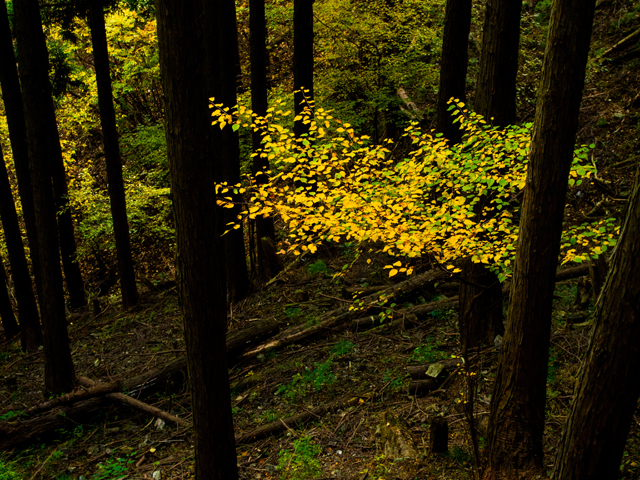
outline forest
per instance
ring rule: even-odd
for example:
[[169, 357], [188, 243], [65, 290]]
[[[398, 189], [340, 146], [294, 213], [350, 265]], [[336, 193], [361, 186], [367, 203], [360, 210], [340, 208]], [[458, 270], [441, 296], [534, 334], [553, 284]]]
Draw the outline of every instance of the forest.
[[640, 23], [639, 0], [5, 0], [0, 3], [0, 458], [0, 480], [251, 479], [640, 480]]

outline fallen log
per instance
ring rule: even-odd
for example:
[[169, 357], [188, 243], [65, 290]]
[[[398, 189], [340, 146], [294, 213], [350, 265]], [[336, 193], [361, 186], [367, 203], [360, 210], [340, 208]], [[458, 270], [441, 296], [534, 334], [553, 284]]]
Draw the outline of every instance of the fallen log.
[[84, 390], [78, 390], [50, 400], [29, 408], [23, 413], [29, 416], [41, 413], [50, 410], [59, 406], [75, 403], [92, 398], [105, 395], [122, 389], [124, 384], [120, 381], [118, 381], [92, 386]]
[[[106, 397], [123, 405], [128, 406], [155, 417], [160, 418], [166, 421], [174, 423], [180, 426], [190, 427], [191, 423], [158, 408], [133, 398], [121, 393], [107, 393]], [[86, 377], [80, 377], [79, 380], [80, 384], [89, 387], [95, 387], [99, 384]]]
[[[31, 442], [38, 437], [43, 436], [59, 429], [72, 428], [85, 421], [87, 417], [105, 408], [108, 400], [103, 396], [77, 402], [72, 405], [62, 405], [56, 412], [25, 420], [0, 422], [0, 450], [8, 450]], [[129, 397], [141, 398], [159, 390], [164, 383], [177, 379], [181, 381], [186, 377], [186, 357], [182, 356], [162, 366], [155, 368], [131, 378], [123, 380], [121, 389], [127, 393]], [[264, 322], [258, 322], [250, 327], [230, 334], [227, 340], [227, 349], [232, 352], [231, 363], [244, 348], [253, 343], [252, 336], [265, 337], [277, 330], [277, 323], [274, 319]]]
[[347, 399], [343, 398], [329, 404], [318, 407], [283, 419], [279, 419], [257, 428], [244, 434], [238, 435], [235, 437], [236, 444], [245, 444], [278, 434], [285, 430], [304, 423], [312, 419], [317, 418], [339, 408], [345, 408], [365, 401], [360, 397], [353, 397]]
[[25, 421], [17, 422], [0, 422], [0, 450], [9, 450], [28, 443], [43, 435], [49, 434], [56, 430], [65, 428], [72, 429], [84, 420], [87, 416], [97, 412], [104, 408], [104, 397], [98, 397], [76, 403], [72, 406], [65, 406], [56, 412]]
[[[305, 325], [293, 327], [284, 331], [282, 335], [241, 355], [242, 360], [266, 353], [271, 350], [282, 348], [291, 344], [309, 340], [329, 331], [333, 333], [339, 329], [346, 328], [355, 315], [361, 315], [371, 308], [381, 309], [401, 294], [413, 291], [419, 288], [424, 288], [452, 277], [449, 272], [432, 270], [425, 273], [409, 279], [368, 296], [363, 299], [361, 308], [349, 310], [346, 306], [331, 311], [323, 315], [318, 324], [309, 327]], [[456, 296], [441, 300], [394, 311], [393, 316], [414, 315], [419, 318], [423, 317], [437, 310], [446, 310], [458, 307], [460, 297]], [[556, 273], [556, 281], [562, 281], [588, 274], [588, 265], [583, 265], [562, 270]], [[508, 298], [510, 290], [508, 283], [503, 288], [503, 295]], [[363, 319], [381, 319], [378, 313], [367, 317], [359, 317]], [[358, 325], [362, 325], [367, 320], [359, 320]], [[386, 303], [380, 302], [382, 297]]]
[[602, 53], [600, 56], [603, 57], [607, 57], [618, 51], [623, 49], [637, 41], [640, 36], [640, 29], [635, 30], [635, 31], [628, 35], [610, 48]]
[[[338, 308], [324, 314], [316, 325], [309, 327], [305, 325], [293, 327], [284, 331], [281, 335], [270, 342], [266, 343], [244, 353], [241, 358], [246, 359], [265, 353], [271, 350], [284, 347], [304, 340], [306, 341], [328, 331], [334, 331], [358, 315], [362, 318], [369, 318], [361, 316], [371, 309], [380, 310], [391, 304], [398, 296], [412, 292], [419, 288], [424, 288], [451, 277], [449, 272], [437, 270], [433, 270], [417, 275], [397, 284], [388, 287], [363, 298], [361, 307], [356, 309], [351, 305]], [[406, 311], [399, 311], [405, 314], [415, 313], [406, 308]]]
[[367, 296], [385, 289], [388, 288], [388, 285], [378, 285], [380, 286], [360, 287], [344, 287], [342, 290], [343, 297], [351, 299], [355, 296], [359, 297], [363, 296]]
[[[125, 392], [130, 396], [138, 397], [143, 394], [146, 394], [162, 382], [169, 381], [179, 376], [185, 377], [187, 362], [186, 356], [182, 356], [164, 365], [156, 368], [132, 378], [124, 381]], [[271, 337], [279, 332], [279, 323], [274, 319], [257, 322], [249, 327], [229, 334], [226, 341], [228, 362], [229, 366], [234, 365], [238, 360], [242, 358], [242, 352], [253, 345]]]

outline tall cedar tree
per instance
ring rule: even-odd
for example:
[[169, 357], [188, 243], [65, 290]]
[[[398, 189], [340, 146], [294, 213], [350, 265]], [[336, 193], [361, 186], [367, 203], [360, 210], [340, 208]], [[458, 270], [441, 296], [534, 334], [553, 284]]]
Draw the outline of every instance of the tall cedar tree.
[[595, 0], [555, 0], [552, 9], [540, 84], [522, 212], [507, 324], [491, 405], [488, 434], [488, 461], [487, 478], [515, 478], [517, 473], [542, 469], [543, 454], [542, 441], [544, 427], [547, 371], [554, 280], [558, 259], [569, 171], [572, 161], [595, 6]]
[[[307, 104], [307, 101], [312, 101], [314, 97], [313, 88], [313, 74], [314, 68], [313, 45], [314, 38], [313, 27], [313, 6], [314, 0], [294, 0], [293, 4], [294, 8], [293, 18], [294, 38], [294, 91], [295, 115], [298, 116]], [[294, 122], [294, 134], [298, 139], [304, 134], [309, 132], [309, 124], [305, 124], [301, 121]], [[302, 89], [309, 90], [303, 94]]]
[[[74, 229], [70, 206], [68, 200], [69, 195], [67, 185], [66, 174], [56, 124], [50, 125], [51, 133], [46, 137], [51, 143], [50, 171], [53, 184], [54, 199], [57, 213], [60, 252], [64, 273], [64, 277], [69, 297], [69, 304], [71, 308], [78, 308], [86, 305], [84, 286], [79, 264], [76, 259], [76, 245]], [[51, 118], [55, 119], [55, 113]]]
[[[249, 6], [250, 10], [250, 45], [252, 110], [260, 116], [266, 116], [268, 105], [267, 56], [266, 39], [267, 31], [265, 13], [265, 0], [250, 0]], [[256, 222], [256, 230], [258, 259], [257, 272], [260, 278], [267, 279], [276, 275], [281, 269], [275, 257], [275, 229], [272, 217], [257, 217]], [[253, 160], [252, 170], [257, 183], [262, 184], [268, 181], [269, 160], [264, 156], [256, 155]], [[259, 150], [263, 135], [267, 132], [257, 130], [252, 133], [252, 141], [254, 154]]]
[[42, 294], [39, 298], [41, 317], [44, 330], [45, 370], [45, 388], [54, 393], [71, 391], [74, 387], [75, 375], [69, 346], [57, 231], [56, 224], [56, 205], [54, 198], [51, 173], [52, 163], [61, 162], [60, 147], [57, 131], [53, 101], [48, 75], [48, 56], [37, 0], [15, 0], [14, 7], [20, 78], [22, 86], [28, 144], [30, 157], [41, 269]]
[[103, 139], [111, 210], [118, 262], [118, 269], [123, 305], [128, 308], [138, 303], [138, 297], [131, 248], [126, 207], [126, 202], [114, 107], [113, 104], [106, 33], [103, 6], [101, 0], [90, 1], [89, 14], [94, 61], [97, 83], [100, 117], [103, 134]]
[[27, 235], [37, 292], [41, 297], [40, 267], [33, 194], [33, 189], [30, 170], [23, 102], [9, 21], [5, 2], [0, 2], [0, 81], [8, 126], [15, 169], [18, 182], [18, 188]]
[[22, 346], [23, 350], [34, 351], [41, 345], [43, 340], [36, 300], [25, 254], [20, 227], [4, 158], [0, 148], [0, 215], [5, 236], [5, 242], [7, 247], [18, 310], [18, 315], [20, 323]]
[[[219, 146], [212, 142], [211, 118], [208, 103], [210, 93], [207, 87], [211, 55], [205, 31], [211, 31], [204, 0], [156, 0], [161, 73], [165, 102], [165, 126], [177, 236], [179, 284], [187, 350], [188, 366], [196, 443], [196, 479], [232, 480], [238, 478], [225, 345], [226, 319], [226, 297], [222, 240], [217, 234], [215, 217], [222, 214], [216, 204], [215, 191], [216, 165], [221, 159]], [[206, 2], [207, 7], [216, 7], [210, 2]]]
[[4, 330], [4, 336], [7, 341], [12, 339], [20, 332], [20, 328], [17, 323], [13, 310], [6, 281], [6, 272], [2, 258], [0, 258], [0, 317], [2, 326]]
[[637, 367], [640, 362], [640, 251], [640, 172], [636, 172], [636, 179], [625, 222], [602, 294], [598, 302], [594, 328], [569, 414], [557, 454], [551, 480], [594, 480], [618, 478], [625, 443], [640, 394], [640, 371]]
[[[53, 184], [54, 197], [57, 214], [58, 230], [60, 251], [64, 272], [64, 279], [66, 283], [69, 296], [69, 303], [72, 308], [76, 308], [86, 305], [86, 300], [80, 267], [76, 259], [76, 244], [71, 209], [69, 208], [67, 183], [55, 116], [52, 103], [51, 107], [52, 111], [45, 114], [48, 120], [42, 124], [50, 131], [43, 135], [41, 141], [49, 141], [49, 169]], [[46, 111], [50, 107], [44, 106]]]
[[475, 101], [475, 111], [485, 117], [488, 123], [493, 117], [493, 125], [506, 126], [515, 123], [516, 117], [516, 78], [518, 67], [518, 59], [522, 0], [487, 0], [480, 63]]
[[[214, 65], [209, 80], [209, 97], [215, 97], [215, 103], [223, 103], [226, 108], [236, 105], [236, 54], [237, 30], [235, 4], [235, 0], [211, 0], [211, 13], [208, 18], [211, 23], [211, 28], [207, 33], [210, 37]], [[224, 238], [225, 242], [227, 282], [230, 302], [234, 303], [243, 299], [250, 293], [251, 285], [248, 274], [243, 228], [231, 230]], [[214, 132], [214, 141], [220, 150], [221, 179], [229, 184], [238, 184], [240, 180], [240, 154], [238, 133], [229, 128]], [[225, 210], [225, 223], [234, 222], [241, 210], [242, 195], [233, 195], [235, 208]]]
[[468, 60], [468, 45], [471, 22], [472, 0], [447, 0], [446, 4], [440, 72], [438, 103], [438, 114], [436, 130], [449, 140], [451, 144], [459, 143], [462, 137], [459, 123], [453, 123], [453, 118], [450, 111], [448, 101], [453, 97], [465, 102], [466, 98], [465, 91]]

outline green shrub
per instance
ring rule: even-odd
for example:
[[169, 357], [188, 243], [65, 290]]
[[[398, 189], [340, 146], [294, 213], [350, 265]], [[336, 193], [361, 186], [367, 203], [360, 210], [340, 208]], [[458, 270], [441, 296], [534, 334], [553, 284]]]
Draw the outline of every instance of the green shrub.
[[317, 459], [322, 450], [320, 446], [313, 442], [312, 438], [307, 436], [296, 439], [293, 443], [293, 451], [289, 450], [284, 450], [279, 453], [279, 470], [282, 471], [282, 479], [287, 480], [308, 480], [320, 475], [321, 471], [320, 465]]

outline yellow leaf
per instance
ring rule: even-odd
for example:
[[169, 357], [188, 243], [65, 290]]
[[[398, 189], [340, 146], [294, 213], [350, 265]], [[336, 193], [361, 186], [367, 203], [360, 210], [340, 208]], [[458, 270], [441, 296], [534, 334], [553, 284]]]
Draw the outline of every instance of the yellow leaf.
[[315, 253], [317, 250], [317, 246], [313, 244], [312, 244], [308, 246], [308, 248], [311, 253]]
[[392, 277], [398, 274], [398, 270], [395, 269], [391, 269], [389, 273], [389, 277]]
[[400, 267], [402, 265], [400, 261], [398, 261], [394, 263], [393, 266], [398, 267]]

